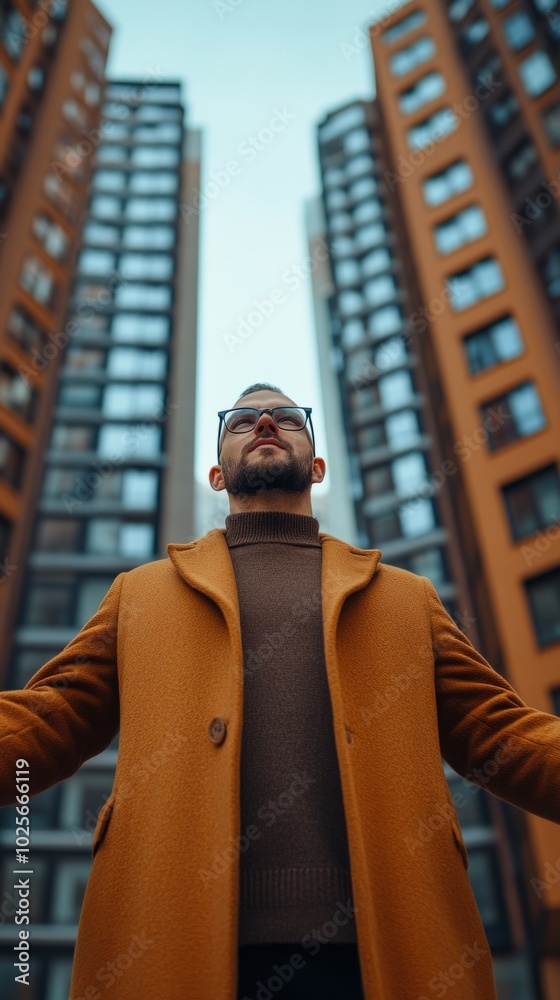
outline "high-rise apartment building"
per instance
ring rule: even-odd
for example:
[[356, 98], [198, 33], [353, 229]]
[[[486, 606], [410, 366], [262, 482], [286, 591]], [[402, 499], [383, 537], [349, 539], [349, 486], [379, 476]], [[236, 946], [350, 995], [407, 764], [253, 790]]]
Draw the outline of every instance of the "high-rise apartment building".
[[[198, 245], [198, 214], [192, 210], [200, 184], [200, 132], [186, 126], [181, 85], [148, 72], [142, 80], [110, 81], [104, 90], [99, 144], [95, 156], [90, 197], [67, 320], [70, 335], [63, 358], [42, 487], [5, 687], [21, 688], [38, 669], [69, 642], [93, 614], [118, 573], [165, 555], [168, 542], [190, 540], [194, 535], [194, 432]], [[32, 799], [31, 817], [35, 874], [33, 913], [35, 967], [31, 976], [37, 1000], [67, 1000], [77, 923], [91, 863], [91, 838], [100, 810], [112, 789], [119, 739], [72, 776]], [[9, 955], [16, 929], [9, 915], [0, 931], [0, 993], [7, 1000], [17, 997]], [[2, 810], [3, 844], [8, 844], [12, 809]], [[4, 886], [11, 860], [6, 847]]]
[[89, 0], [34, 2], [4, 2], [0, 3], [0, 637], [0, 678], [4, 677], [6, 641], [20, 596], [33, 512], [37, 503], [43, 457], [62, 352], [60, 346], [76, 249], [85, 210], [92, 157], [82, 153], [93, 148], [89, 138], [99, 127], [101, 93], [110, 34], [109, 25]]
[[[558, 16], [551, 4], [422, 0], [408, 4], [371, 28], [378, 94], [373, 102], [354, 102], [327, 115], [318, 128], [324, 229], [330, 248], [332, 285], [325, 293], [330, 318], [317, 323], [318, 337], [330, 337], [332, 363], [338, 375], [361, 545], [381, 547], [385, 560], [430, 577], [459, 625], [530, 706], [560, 715], [560, 357], [557, 328], [560, 287], [554, 285], [559, 182], [554, 117], [557, 106]], [[558, 994], [560, 979], [560, 880], [553, 877], [560, 846], [557, 826], [506, 805], [483, 792], [465, 796], [462, 781], [445, 765], [469, 854], [469, 873], [493, 955], [500, 1000], [548, 1000]]]

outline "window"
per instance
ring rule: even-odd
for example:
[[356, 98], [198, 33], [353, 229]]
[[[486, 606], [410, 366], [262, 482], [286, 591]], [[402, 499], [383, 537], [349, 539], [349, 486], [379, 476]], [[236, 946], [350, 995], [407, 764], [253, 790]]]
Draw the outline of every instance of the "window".
[[111, 377], [136, 379], [140, 378], [163, 379], [167, 371], [167, 355], [165, 351], [119, 347], [111, 349], [108, 355], [107, 372]]
[[85, 542], [85, 551], [101, 555], [111, 555], [115, 553], [126, 558], [141, 559], [150, 559], [154, 553], [155, 530], [153, 524], [131, 523], [123, 522], [116, 518], [92, 518], [87, 522]]
[[141, 198], [133, 197], [128, 199], [125, 208], [125, 214], [126, 218], [132, 221], [147, 221], [170, 220], [175, 218], [177, 214], [177, 203], [173, 199], [159, 198]]
[[367, 302], [372, 305], [380, 305], [392, 300], [398, 296], [398, 290], [392, 275], [386, 274], [366, 281], [364, 285], [364, 295]]
[[396, 305], [388, 305], [376, 310], [369, 315], [368, 322], [368, 332], [372, 334], [375, 338], [381, 338], [399, 332], [403, 326], [403, 318], [400, 308]]
[[523, 354], [524, 346], [518, 324], [512, 315], [506, 315], [468, 335], [464, 339], [464, 347], [470, 374], [476, 374], [488, 370], [499, 364]]
[[415, 410], [405, 409], [393, 414], [388, 415], [385, 419], [385, 429], [388, 444], [395, 450], [399, 450], [408, 447], [417, 445], [420, 437], [420, 432], [418, 416]]
[[66, 627], [80, 629], [94, 615], [112, 583], [114, 578], [107, 576], [90, 576], [84, 579], [68, 574], [61, 574], [55, 577], [35, 579], [29, 587], [24, 609], [24, 625], [33, 625], [47, 627]]
[[182, 129], [180, 125], [168, 123], [159, 123], [152, 125], [148, 125], [135, 129], [133, 135], [135, 142], [171, 142], [180, 143], [182, 138]]
[[460, 160], [453, 163], [443, 171], [428, 177], [423, 183], [423, 192], [425, 203], [431, 207], [439, 205], [470, 188], [474, 183], [474, 177], [470, 166], [465, 160]]
[[494, 51], [489, 54], [472, 73], [474, 86], [489, 87], [495, 81], [497, 88], [503, 86], [503, 67], [502, 62], [498, 54]]
[[452, 0], [448, 7], [448, 14], [451, 21], [458, 22], [464, 18], [473, 5], [474, 0]]
[[20, 280], [20, 284], [28, 293], [33, 298], [42, 305], [51, 307], [53, 299], [53, 295], [55, 288], [54, 275], [35, 257], [28, 257], [24, 263]]
[[33, 220], [32, 229], [33, 234], [50, 256], [57, 260], [64, 260], [67, 254], [69, 243], [69, 239], [67, 233], [47, 216], [44, 214], [37, 214]]
[[120, 461], [138, 454], [145, 458], [155, 458], [161, 454], [161, 427], [154, 423], [144, 423], [139, 424], [113, 424], [107, 423], [100, 427], [97, 454], [115, 461]]
[[31, 419], [36, 396], [30, 382], [17, 373], [14, 368], [2, 361], [0, 365], [0, 403], [27, 420]]
[[417, 10], [403, 18], [394, 25], [386, 29], [382, 33], [382, 38], [385, 43], [391, 45], [426, 22], [426, 13], [422, 10]]
[[441, 254], [448, 254], [484, 236], [488, 230], [485, 214], [479, 205], [471, 205], [452, 217], [434, 227], [434, 238], [437, 250]]
[[55, 173], [50, 173], [46, 175], [44, 182], [44, 188], [45, 194], [51, 203], [68, 219], [72, 221], [75, 215], [77, 206], [76, 193], [69, 183], [63, 178], [57, 177]]
[[446, 91], [446, 84], [445, 80], [441, 74], [437, 72], [433, 72], [427, 74], [418, 81], [410, 88], [399, 95], [399, 106], [402, 112], [406, 114], [411, 114], [417, 111], [425, 105], [441, 96]]
[[377, 219], [382, 213], [382, 207], [381, 202], [377, 199], [373, 198], [366, 201], [363, 201], [354, 208], [352, 215], [354, 225], [358, 226]]
[[173, 194], [178, 190], [179, 180], [177, 173], [158, 171], [154, 172], [135, 173], [131, 176], [130, 185], [130, 191], [139, 194]]
[[113, 246], [119, 242], [119, 229], [116, 227], [96, 222], [90, 222], [86, 224], [84, 232], [84, 243], [98, 244], [108, 246]]
[[166, 254], [157, 254], [125, 253], [120, 260], [120, 270], [125, 279], [136, 279], [147, 278], [161, 280], [169, 279], [173, 276], [174, 264], [173, 256]]
[[131, 342], [160, 344], [166, 342], [169, 338], [169, 321], [166, 316], [135, 314], [137, 313], [128, 313], [114, 316], [111, 333], [114, 340], [118, 342]]
[[9, 89], [9, 80], [7, 75], [5, 71], [0, 64], [0, 110], [3, 106]]
[[409, 496], [419, 491], [426, 482], [427, 478], [427, 470], [424, 455], [420, 452], [410, 452], [407, 454], [391, 461], [392, 476], [396, 492], [398, 496]]
[[111, 384], [105, 388], [103, 396], [102, 412], [105, 417], [129, 419], [152, 416], [163, 411], [165, 389], [161, 386], [135, 382], [134, 384], [119, 383]]
[[64, 361], [65, 369], [74, 372], [101, 371], [105, 366], [106, 352], [100, 349], [71, 346], [67, 348]]
[[421, 149], [435, 142], [440, 141], [459, 127], [459, 117], [449, 108], [444, 108], [436, 112], [430, 117], [410, 128], [407, 133], [408, 142], [410, 149]]
[[337, 284], [342, 286], [353, 285], [359, 282], [361, 275], [358, 261], [352, 259], [348, 259], [335, 263], [334, 267], [335, 279]]
[[545, 257], [540, 270], [544, 281], [547, 294], [551, 300], [560, 296], [560, 250], [557, 249], [552, 251]]
[[62, 424], [64, 425], [54, 425], [52, 433], [50, 446], [52, 450], [64, 452], [85, 452], [93, 449], [96, 430], [94, 426], [84, 425], [78, 425]]
[[525, 582], [525, 586], [531, 612], [539, 646], [544, 647], [560, 641], [560, 568], [556, 568], [548, 572]]
[[80, 104], [74, 98], [69, 98], [62, 103], [62, 113], [64, 118], [77, 129], [86, 129], [88, 124], [88, 115]]
[[360, 312], [364, 305], [362, 296], [358, 291], [352, 290], [345, 290], [340, 293], [338, 297], [338, 304], [340, 312], [343, 316], [348, 316]]
[[530, 139], [526, 138], [521, 141], [506, 160], [504, 164], [506, 173], [513, 182], [518, 182], [524, 178], [538, 161], [538, 157], [536, 149]]
[[344, 136], [342, 145], [344, 150], [348, 155], [352, 155], [361, 152], [370, 148], [371, 140], [369, 133], [365, 128], [353, 130]]
[[116, 266], [116, 255], [110, 251], [93, 249], [86, 249], [80, 254], [78, 262], [78, 272], [84, 276], [103, 276], [110, 275]]
[[360, 106], [356, 105], [334, 114], [319, 128], [320, 143], [325, 144], [345, 133], [350, 128], [364, 124], [364, 109]]
[[175, 147], [169, 147], [157, 145], [152, 146], [138, 146], [132, 149], [131, 160], [135, 167], [143, 167], [156, 168], [174, 166], [179, 162], [180, 154], [179, 148]]
[[102, 169], [94, 171], [92, 181], [94, 189], [98, 190], [102, 189], [110, 191], [121, 191], [127, 187], [127, 174], [123, 171]]
[[482, 420], [488, 435], [487, 443], [489, 451], [495, 451], [518, 439], [532, 435], [543, 428], [546, 424], [537, 389], [533, 383], [527, 381], [500, 397], [494, 399], [481, 407]]
[[556, 81], [557, 77], [552, 63], [548, 55], [541, 50], [537, 50], [519, 64], [519, 73], [525, 90], [528, 95], [532, 97], [538, 97], [549, 89]]
[[382, 222], [372, 224], [361, 227], [355, 231], [354, 237], [358, 247], [364, 250], [387, 242], [387, 231]]
[[502, 487], [502, 494], [508, 517], [513, 540], [518, 541], [541, 529], [553, 524], [560, 525], [560, 476], [558, 468], [554, 463]]
[[7, 333], [27, 350], [40, 352], [47, 339], [47, 334], [30, 315], [21, 306], [15, 306], [11, 311], [8, 319], [7, 328]]
[[104, 219], [112, 220], [122, 214], [122, 200], [116, 197], [108, 195], [96, 195], [91, 200], [90, 209], [91, 214]]
[[115, 301], [119, 308], [134, 308], [163, 309], [170, 308], [172, 303], [172, 291], [170, 287], [165, 285], [132, 285], [119, 286], [116, 292]]
[[96, 154], [96, 163], [109, 163], [124, 164], [128, 161], [129, 147], [122, 145], [111, 145], [103, 142], [98, 148]]
[[433, 39], [427, 36], [422, 36], [406, 48], [400, 50], [393, 55], [390, 60], [390, 68], [393, 76], [400, 77], [410, 72], [418, 66], [431, 59], [436, 54], [436, 47]]
[[123, 236], [123, 244], [127, 247], [135, 249], [139, 249], [156, 250], [167, 249], [173, 246], [175, 242], [175, 231], [171, 226], [151, 225], [152, 226], [129, 225], [124, 229]]
[[450, 304], [456, 312], [470, 307], [482, 300], [501, 291], [505, 286], [505, 282], [499, 262], [492, 257], [488, 257], [478, 262], [468, 269], [447, 278], [447, 286], [450, 297]]
[[329, 211], [335, 211], [341, 209], [346, 209], [348, 201], [346, 193], [341, 189], [337, 188], [327, 192], [325, 198], [326, 206]]
[[11, 60], [15, 62], [20, 58], [26, 43], [26, 31], [27, 25], [22, 15], [17, 11], [11, 9], [2, 19], [4, 23], [0, 23], [0, 28], [2, 43], [4, 48]]
[[373, 177], [363, 177], [349, 186], [348, 193], [348, 197], [353, 201], [357, 201], [376, 193], [378, 189], [376, 181]]
[[362, 174], [369, 174], [374, 168], [373, 159], [366, 154], [354, 157], [348, 160], [345, 168], [348, 179], [352, 179]]
[[381, 404], [388, 409], [396, 408], [405, 404], [409, 403], [414, 396], [414, 390], [410, 373], [407, 371], [400, 371], [380, 377], [378, 385]]
[[360, 263], [362, 275], [366, 278], [392, 268], [393, 261], [387, 248], [383, 247], [371, 251], [363, 257]]
[[552, 147], [557, 148], [560, 144], [560, 102], [556, 102], [544, 110], [541, 115], [544, 128]]
[[494, 133], [498, 133], [503, 129], [514, 119], [518, 116], [519, 110], [519, 104], [516, 96], [510, 91], [499, 100], [495, 100], [488, 106], [488, 117]]
[[63, 407], [80, 408], [98, 408], [100, 404], [101, 394], [101, 386], [96, 383], [87, 383], [80, 381], [68, 381], [63, 383], [60, 389], [58, 399], [58, 404]]
[[20, 488], [22, 481], [26, 454], [24, 450], [9, 437], [4, 432], [0, 431], [0, 479], [8, 483], [15, 488]]
[[516, 52], [521, 50], [529, 44], [535, 37], [535, 30], [529, 15], [523, 11], [517, 11], [503, 20], [503, 30], [508, 45], [512, 50]]
[[482, 16], [470, 21], [462, 31], [459, 37], [459, 41], [462, 53], [465, 55], [471, 51], [488, 35], [490, 28], [488, 21]]

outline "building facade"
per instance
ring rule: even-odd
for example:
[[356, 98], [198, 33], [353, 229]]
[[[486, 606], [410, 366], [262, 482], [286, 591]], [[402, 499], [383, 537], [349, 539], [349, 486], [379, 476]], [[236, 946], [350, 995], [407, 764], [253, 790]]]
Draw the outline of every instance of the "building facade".
[[[337, 373], [351, 474], [346, 499], [355, 504], [362, 546], [382, 548], [384, 560], [430, 577], [457, 624], [530, 705], [546, 712], [560, 713], [560, 349], [554, 268], [557, 250], [558, 145], [553, 122], [557, 105], [558, 13], [554, 4], [425, 0], [408, 4], [370, 28], [377, 87], [375, 101], [355, 101], [328, 114], [318, 128], [324, 231], [330, 245], [331, 281], [324, 282], [318, 336], [329, 340], [332, 366]], [[444, 764], [469, 852], [469, 873], [493, 955], [500, 1000], [547, 1000], [557, 995], [560, 983], [559, 881], [554, 876], [560, 841], [555, 825], [510, 807], [463, 781]]]
[[[88, 208], [67, 320], [70, 339], [64, 351], [42, 485], [5, 687], [21, 689], [36, 670], [69, 642], [94, 613], [117, 574], [166, 555], [166, 544], [194, 537], [194, 433], [198, 243], [198, 216], [186, 211], [200, 185], [200, 132], [187, 126], [180, 82], [156, 79], [149, 71], [142, 80], [116, 80], [106, 84]], [[37, 1000], [67, 1000], [77, 923], [91, 863], [91, 838], [99, 812], [112, 788], [119, 738], [72, 776], [33, 799], [31, 810], [35, 877], [32, 914], [35, 964], [31, 978]], [[0, 980], [2, 997], [15, 998], [10, 953], [16, 929], [10, 918], [0, 930]], [[12, 809], [3, 810], [4, 886], [10, 885]]]
[[[75, 257], [87, 201], [93, 157], [81, 155], [80, 150], [93, 149], [88, 136], [99, 127], [101, 93], [111, 29], [90, 0], [77, 0], [70, 5], [62, 0], [46, 3], [2, 2], [0, 12], [0, 637], [9, 634], [20, 596], [33, 514], [38, 498], [43, 457], [62, 353], [60, 348]], [[1, 641], [0, 679], [6, 675], [6, 644]]]

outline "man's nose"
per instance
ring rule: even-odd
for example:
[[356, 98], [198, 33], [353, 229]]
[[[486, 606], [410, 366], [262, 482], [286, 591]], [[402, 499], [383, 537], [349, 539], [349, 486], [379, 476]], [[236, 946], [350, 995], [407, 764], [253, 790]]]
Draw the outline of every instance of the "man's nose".
[[272, 430], [273, 434], [277, 434], [277, 427], [271, 415], [263, 412], [260, 416], [255, 427], [255, 432], [258, 434], [264, 431], [269, 432]]

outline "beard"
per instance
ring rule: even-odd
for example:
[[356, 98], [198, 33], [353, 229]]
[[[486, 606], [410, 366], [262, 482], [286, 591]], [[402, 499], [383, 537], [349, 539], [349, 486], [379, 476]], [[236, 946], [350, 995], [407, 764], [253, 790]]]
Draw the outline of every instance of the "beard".
[[267, 457], [257, 462], [251, 459], [251, 466], [247, 462], [247, 456], [243, 456], [238, 462], [223, 459], [221, 468], [227, 493], [243, 496], [251, 496], [264, 492], [276, 490], [291, 493], [301, 493], [311, 485], [313, 462], [311, 454], [297, 458], [290, 454], [287, 462], [285, 456], [274, 459]]

